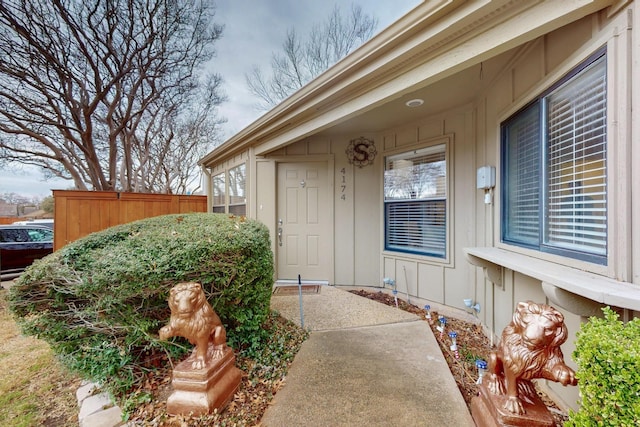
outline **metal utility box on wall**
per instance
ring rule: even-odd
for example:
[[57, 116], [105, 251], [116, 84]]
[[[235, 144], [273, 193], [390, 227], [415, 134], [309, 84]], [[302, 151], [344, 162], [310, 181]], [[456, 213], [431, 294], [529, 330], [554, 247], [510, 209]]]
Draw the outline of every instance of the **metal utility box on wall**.
[[477, 169], [477, 189], [484, 189], [486, 190], [495, 187], [496, 175], [496, 171], [494, 167], [490, 166], [483, 166]]

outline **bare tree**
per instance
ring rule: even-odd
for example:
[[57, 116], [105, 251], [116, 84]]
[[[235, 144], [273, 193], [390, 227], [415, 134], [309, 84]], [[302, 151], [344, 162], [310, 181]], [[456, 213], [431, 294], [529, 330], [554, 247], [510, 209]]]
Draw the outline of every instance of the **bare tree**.
[[[143, 127], [144, 131], [134, 135], [136, 148], [133, 152], [133, 163], [139, 166], [134, 172], [132, 179], [133, 190], [138, 192], [185, 193], [189, 187], [193, 188], [193, 181], [199, 177], [199, 171], [194, 168], [198, 161], [215, 145], [221, 142], [221, 134], [217, 129], [223, 120], [217, 120], [215, 109], [223, 100], [218, 90], [221, 81], [215, 75], [203, 88], [188, 99], [176, 104], [171, 108], [150, 108], [147, 113]], [[129, 175], [123, 171], [120, 175]], [[126, 167], [124, 162], [121, 166]]]
[[50, 176], [72, 179], [77, 189], [114, 190], [148, 192], [182, 192], [193, 175], [197, 158], [217, 142], [221, 120], [217, 115], [217, 106], [225, 99], [220, 88], [222, 79], [214, 73], [203, 77], [202, 68], [214, 55], [213, 44], [221, 35], [223, 27], [213, 23], [214, 9], [209, 0], [0, 0], [0, 156], [0, 160], [37, 166]]
[[30, 198], [20, 194], [12, 192], [8, 193], [0, 193], [0, 200], [2, 200], [8, 204], [14, 205], [23, 204], [28, 204], [34, 201]]
[[273, 53], [271, 63], [271, 74], [267, 77], [259, 66], [254, 65], [251, 71], [245, 77], [249, 90], [262, 101], [257, 107], [264, 110], [272, 108], [301, 87], [357, 48], [372, 36], [378, 24], [377, 18], [363, 13], [362, 8], [356, 5], [351, 5], [351, 13], [347, 18], [343, 17], [339, 6], [335, 5], [327, 20], [323, 23], [313, 26], [306, 40], [301, 40], [294, 28], [289, 29], [280, 54]]

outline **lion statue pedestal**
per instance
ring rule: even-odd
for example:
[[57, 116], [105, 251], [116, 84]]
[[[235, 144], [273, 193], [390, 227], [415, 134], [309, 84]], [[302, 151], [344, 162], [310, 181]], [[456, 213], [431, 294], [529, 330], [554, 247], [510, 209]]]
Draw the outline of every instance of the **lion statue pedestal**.
[[242, 372], [235, 367], [235, 356], [231, 348], [227, 347], [222, 357], [210, 360], [203, 369], [192, 369], [193, 355], [179, 364], [174, 368], [172, 382], [173, 391], [167, 401], [167, 413], [174, 415], [192, 415], [197, 416], [211, 413], [216, 409], [221, 410], [233, 397], [240, 384]]
[[505, 395], [496, 395], [492, 394], [484, 383], [478, 384], [479, 394], [472, 399], [471, 406], [472, 415], [477, 427], [555, 427], [556, 423], [552, 415], [539, 397], [535, 396], [531, 402], [526, 402], [524, 405], [526, 409], [524, 414], [515, 414], [503, 408], [507, 398]]
[[537, 394], [532, 379], [540, 378], [558, 382], [564, 385], [576, 385], [575, 372], [564, 363], [564, 358], [560, 346], [566, 341], [568, 334], [563, 315], [557, 310], [550, 306], [527, 301], [518, 303], [511, 322], [503, 331], [498, 349], [491, 353], [489, 359], [489, 374], [486, 382], [481, 383], [479, 395], [472, 399], [471, 408], [472, 415], [478, 427], [516, 426], [537, 427], [553, 427], [555, 423], [553, 417]]
[[211, 413], [224, 407], [232, 398], [240, 384], [242, 372], [235, 367], [235, 356], [232, 349], [226, 345], [226, 333], [220, 320], [207, 301], [200, 283], [187, 282], [178, 284], [171, 289], [169, 299], [171, 314], [170, 323], [159, 330], [159, 337], [164, 340], [174, 336], [186, 337], [195, 347], [191, 355], [174, 368], [172, 384], [174, 390], [167, 400], [167, 413], [174, 415], [192, 415], [197, 416]]

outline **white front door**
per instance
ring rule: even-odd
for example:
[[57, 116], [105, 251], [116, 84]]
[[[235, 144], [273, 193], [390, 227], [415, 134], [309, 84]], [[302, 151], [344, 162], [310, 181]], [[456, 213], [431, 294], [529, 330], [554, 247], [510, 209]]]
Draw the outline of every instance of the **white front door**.
[[299, 274], [302, 280], [330, 280], [330, 259], [332, 253], [330, 245], [330, 217], [328, 195], [327, 162], [306, 162], [304, 163], [279, 163], [277, 171], [278, 181], [277, 226], [277, 275], [279, 279], [297, 280]]

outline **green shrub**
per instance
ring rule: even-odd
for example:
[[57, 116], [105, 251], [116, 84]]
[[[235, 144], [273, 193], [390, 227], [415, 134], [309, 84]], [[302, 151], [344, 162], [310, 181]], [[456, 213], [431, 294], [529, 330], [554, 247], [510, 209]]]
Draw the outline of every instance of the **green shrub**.
[[582, 326], [577, 335], [576, 348], [573, 355], [578, 365], [577, 375], [581, 399], [581, 406], [578, 412], [572, 412], [565, 426], [637, 426], [640, 419], [640, 318], [635, 318], [626, 324], [618, 319], [618, 314], [607, 308], [603, 309], [604, 318], [592, 318]]
[[261, 223], [243, 218], [208, 213], [160, 216], [113, 227], [90, 235], [66, 246], [32, 265], [17, 281], [10, 294], [10, 306], [24, 332], [44, 339], [69, 367], [104, 385], [116, 395], [122, 395], [137, 383], [145, 370], [152, 369], [159, 359], [167, 353], [177, 359], [192, 347], [183, 339], [175, 339], [170, 343], [159, 341], [157, 333], [170, 317], [167, 299], [170, 288], [181, 281], [201, 282], [208, 299], [226, 327], [229, 346], [248, 348], [261, 345], [265, 334], [262, 325], [268, 316], [273, 279], [273, 260], [268, 231]]

